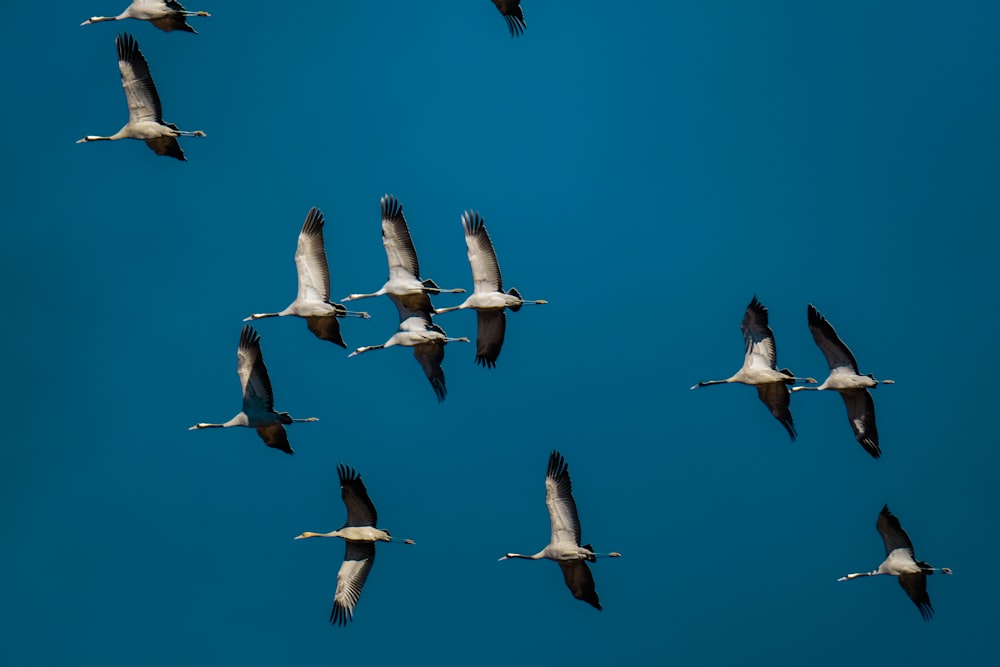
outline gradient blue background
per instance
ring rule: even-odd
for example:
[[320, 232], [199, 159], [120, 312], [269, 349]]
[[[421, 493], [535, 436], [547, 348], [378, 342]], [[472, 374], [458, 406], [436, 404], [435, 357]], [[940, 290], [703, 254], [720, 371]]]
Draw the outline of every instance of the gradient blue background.
[[[192, 21], [201, 35], [167, 34], [135, 21], [78, 27], [91, 14], [118, 14], [125, 1], [22, 3], [0, 28], [5, 69], [2, 275], [6, 453], [1, 472], [0, 659], [5, 665], [241, 665], [388, 663], [505, 665], [560, 660], [592, 664], [795, 665], [988, 663], [996, 657], [998, 454], [994, 393], [1000, 158], [1000, 5], [994, 2], [524, 2], [529, 30], [516, 41], [488, 1], [271, 3], [187, 2], [214, 15]], [[459, 216], [470, 207], [484, 214], [508, 285], [551, 303], [510, 315], [506, 346], [494, 372], [475, 367], [473, 345], [447, 347], [448, 401], [439, 405], [409, 350], [391, 349], [357, 358], [312, 336], [298, 319], [257, 322], [279, 409], [322, 420], [289, 428], [294, 458], [266, 448], [251, 430], [187, 432], [196, 421], [225, 421], [240, 408], [235, 349], [243, 316], [283, 308], [295, 295], [295, 239], [309, 206], [324, 210], [334, 296], [377, 289], [386, 277], [377, 201], [387, 191], [401, 198], [426, 276], [445, 286], [472, 287]], [[753, 293], [769, 307], [782, 367], [822, 379], [827, 368], [805, 325], [806, 303], [815, 303], [852, 347], [863, 370], [898, 382], [875, 392], [884, 458], [873, 462], [854, 440], [837, 395], [796, 395], [791, 406], [801, 436], [794, 445], [748, 387], [687, 388], [699, 380], [728, 377], [743, 361], [739, 322]], [[339, 540], [293, 542], [300, 531], [330, 531], [344, 522], [334, 466], [342, 460], [360, 470], [385, 526], [417, 546], [382, 545], [351, 627], [327, 624], [343, 544]], [[553, 563], [495, 562], [505, 551], [535, 552], [549, 539], [543, 480], [548, 453], [557, 447], [569, 462], [586, 541], [625, 556], [593, 567], [604, 612], [572, 599]], [[121, 29], [135, 34], [154, 74], [168, 120], [209, 137], [182, 141], [188, 163], [157, 157], [139, 141], [74, 145], [85, 134], [113, 134], [127, 119], [113, 39]], [[882, 578], [837, 584], [838, 575], [875, 568], [884, 554], [874, 521], [884, 502], [899, 516], [922, 558], [956, 573], [928, 580], [937, 617], [926, 625], [894, 580]], [[342, 326], [350, 347], [380, 343], [396, 330], [395, 309], [384, 299], [364, 302], [374, 318]], [[438, 320], [450, 335], [475, 336], [475, 315], [461, 311]]]

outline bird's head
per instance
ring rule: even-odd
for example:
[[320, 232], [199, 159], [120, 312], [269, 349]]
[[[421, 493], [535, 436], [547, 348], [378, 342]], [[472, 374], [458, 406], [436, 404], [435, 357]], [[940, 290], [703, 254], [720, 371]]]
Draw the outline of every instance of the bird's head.
[[953, 574], [952, 569], [947, 567], [943, 567], [945, 568], [941, 568], [941, 573], [950, 575]]

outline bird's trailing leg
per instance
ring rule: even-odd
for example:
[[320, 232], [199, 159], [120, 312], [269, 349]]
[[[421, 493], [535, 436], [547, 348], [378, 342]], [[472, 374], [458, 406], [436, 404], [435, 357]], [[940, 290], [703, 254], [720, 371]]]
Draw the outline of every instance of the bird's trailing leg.
[[466, 337], [450, 338], [446, 337], [444, 341], [445, 342], [470, 342], [470, 339]]
[[318, 422], [319, 418], [312, 417], [308, 418], [295, 418], [291, 419], [291, 423]]
[[207, 136], [205, 132], [200, 130], [192, 131], [185, 131], [177, 130], [175, 136], [192, 137], [203, 137]]

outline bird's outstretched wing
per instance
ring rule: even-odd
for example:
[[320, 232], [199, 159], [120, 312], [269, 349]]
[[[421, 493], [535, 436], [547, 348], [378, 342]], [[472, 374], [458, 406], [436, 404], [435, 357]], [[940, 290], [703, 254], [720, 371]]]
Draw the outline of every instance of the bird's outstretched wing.
[[475, 293], [503, 292], [502, 277], [494, 249], [483, 219], [478, 212], [466, 211], [462, 217], [468, 256], [473, 276]]
[[526, 23], [524, 18], [523, 11], [520, 6], [520, 0], [492, 0], [495, 5], [504, 18], [510, 31], [512, 37], [520, 36], [526, 28]]
[[558, 562], [564, 576], [565, 583], [575, 598], [582, 600], [599, 610], [602, 609], [595, 587], [595, 581], [586, 560], [563, 560]]
[[755, 385], [761, 401], [766, 405], [771, 413], [786, 429], [792, 441], [796, 439], [797, 435], [790, 410], [790, 391], [786, 385], [779, 382]]
[[146, 60], [139, 49], [137, 41], [130, 34], [122, 33], [116, 37], [116, 42], [121, 79], [129, 109], [130, 123], [145, 121], [162, 122], [161, 103]]
[[875, 417], [874, 401], [869, 391], [863, 388], [850, 391], [844, 391], [840, 392], [846, 407], [849, 421], [855, 435], [856, 439], [873, 458], [879, 458], [881, 454]]
[[928, 594], [926, 588], [926, 575], [922, 572], [918, 573], [901, 575], [897, 577], [900, 585], [909, 597], [915, 604], [918, 608], [924, 620], [929, 621], [933, 616], [934, 611]]
[[347, 519], [343, 527], [377, 527], [377, 512], [373, 503], [359, 474], [353, 469], [341, 463], [338, 467], [338, 475], [343, 501], [347, 509]]
[[506, 319], [505, 311], [498, 309], [477, 310], [477, 340], [476, 363], [486, 368], [494, 368], [501, 351], [505, 337]]
[[889, 511], [887, 505], [884, 505], [878, 517], [876, 527], [883, 540], [885, 548], [886, 556], [896, 549], [903, 549], [907, 550], [911, 557], [914, 557], [912, 542], [906, 533], [902, 528], [898, 518]]
[[262, 412], [273, 412], [273, 397], [271, 383], [261, 353], [259, 334], [249, 325], [245, 325], [242, 330], [238, 350], [238, 374], [240, 378], [243, 392], [243, 411], [249, 416], [256, 415]]
[[581, 538], [581, 529], [567, 465], [562, 455], [557, 451], [553, 451], [550, 455], [546, 476], [546, 504], [549, 512], [551, 525], [551, 544], [555, 544], [560, 542], [573, 544], [579, 547]]
[[776, 362], [777, 356], [774, 335], [768, 323], [768, 312], [755, 295], [747, 307], [741, 325], [745, 343], [745, 368], [772, 369], [777, 369]]
[[853, 354], [840, 338], [832, 326], [818, 311], [813, 305], [809, 304], [807, 308], [807, 315], [808, 325], [816, 344], [824, 355], [828, 363], [831, 373], [844, 372], [854, 374], [859, 374], [857, 363]]
[[264, 426], [260, 426], [256, 428], [257, 433], [266, 445], [284, 452], [290, 455], [295, 454], [289, 443], [286, 430], [283, 425], [279, 423], [275, 423]]
[[394, 196], [386, 194], [381, 198], [382, 224], [382, 238], [388, 261], [390, 277], [400, 276], [419, 279], [420, 273], [418, 260], [403, 212], [401, 204]]
[[316, 208], [311, 208], [299, 234], [295, 256], [295, 260], [298, 278], [298, 300], [328, 302], [330, 294], [330, 281], [327, 256], [325, 252], [323, 230], [325, 222], [322, 212]]
[[345, 541], [345, 555], [337, 577], [337, 586], [330, 618], [330, 622], [335, 625], [344, 625], [353, 618], [353, 613], [375, 558], [375, 545], [371, 542], [365, 542]]

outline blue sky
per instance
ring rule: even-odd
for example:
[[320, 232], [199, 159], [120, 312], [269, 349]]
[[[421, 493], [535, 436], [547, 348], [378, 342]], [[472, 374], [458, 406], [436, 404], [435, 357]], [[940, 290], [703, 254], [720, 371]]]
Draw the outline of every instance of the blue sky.
[[[559, 3], [523, 0], [529, 29], [515, 41], [490, 2], [333, 2], [279, 12], [262, 3], [185, 3], [214, 16], [192, 20], [200, 35], [167, 34], [136, 20], [79, 27], [89, 15], [119, 13], [124, 0], [24, 4], [0, 29], [6, 62], [4, 232], [7, 453], [0, 475], [5, 665], [328, 664], [335, 654], [418, 664], [532, 664], [554, 659], [696, 665], [964, 664], [991, 660], [998, 577], [993, 560], [998, 452], [988, 380], [999, 361], [994, 340], [1000, 125], [996, 3], [729, 2]], [[506, 345], [495, 371], [475, 366], [473, 345], [447, 347], [448, 400], [439, 405], [409, 350], [392, 349], [356, 357], [311, 336], [301, 320], [256, 322], [280, 410], [322, 421], [289, 427], [294, 458], [266, 448], [251, 430], [187, 432], [195, 421], [225, 421], [240, 408], [235, 351], [243, 316], [283, 308], [295, 297], [295, 237], [310, 206], [324, 211], [334, 297], [378, 289], [387, 272], [379, 235], [379, 197], [388, 191], [403, 203], [425, 275], [443, 286], [472, 286], [459, 215], [473, 208], [485, 217], [508, 285], [550, 304], [510, 314]], [[687, 389], [699, 380], [729, 377], [742, 363], [741, 316], [754, 293], [769, 308], [781, 365], [821, 379], [827, 368], [806, 327], [806, 304], [814, 303], [852, 348], [864, 372], [898, 381], [875, 392], [883, 458], [874, 462], [854, 440], [837, 395], [795, 395], [795, 444], [746, 386]], [[350, 627], [327, 624], [343, 545], [337, 540], [292, 541], [301, 531], [330, 531], [345, 519], [334, 468], [341, 460], [361, 472], [384, 527], [418, 545], [383, 544]], [[603, 613], [571, 598], [554, 563], [495, 562], [506, 551], [534, 553], [548, 540], [543, 473], [552, 448], [567, 456], [586, 541], [625, 556], [593, 567]], [[127, 119], [113, 36], [132, 32], [150, 64], [169, 121], [209, 136], [181, 141], [189, 162], [157, 157], [138, 141], [73, 144], [85, 134], [113, 134]], [[956, 574], [928, 580], [936, 617], [928, 626], [894, 581], [878, 578], [837, 584], [837, 576], [875, 568], [884, 554], [874, 521], [884, 502], [898, 515], [921, 557]], [[396, 330], [395, 308], [384, 298], [364, 303], [374, 317], [342, 325], [349, 347], [381, 343]], [[449, 335], [475, 337], [475, 315], [458, 311], [438, 319]]]

